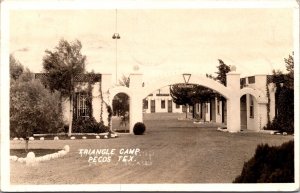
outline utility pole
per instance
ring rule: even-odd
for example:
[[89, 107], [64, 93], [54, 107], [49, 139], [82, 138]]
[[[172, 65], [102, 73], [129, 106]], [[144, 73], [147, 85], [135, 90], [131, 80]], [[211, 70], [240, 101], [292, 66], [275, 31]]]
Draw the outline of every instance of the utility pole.
[[117, 8], [115, 11], [116, 16], [115, 25], [115, 32], [112, 37], [112, 39], [115, 39], [116, 41], [115, 46], [116, 46], [115, 61], [116, 62], [115, 66], [115, 70], [116, 80], [115, 84], [119, 83], [117, 82], [118, 80], [118, 69], [117, 71], [118, 66], [117, 61], [118, 63], [117, 58], [117, 40], [120, 39], [120, 36], [118, 32], [117, 31]]

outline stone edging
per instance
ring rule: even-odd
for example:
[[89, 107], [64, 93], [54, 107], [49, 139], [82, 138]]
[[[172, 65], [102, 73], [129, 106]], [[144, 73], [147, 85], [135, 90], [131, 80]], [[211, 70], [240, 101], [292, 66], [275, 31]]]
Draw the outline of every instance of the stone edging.
[[[95, 135], [95, 139], [101, 139], [116, 138], [118, 137], [117, 133], [113, 133], [109, 134], [104, 133], [102, 134]], [[18, 138], [16, 137], [11, 140], [16, 141], [25, 141], [25, 139], [23, 138]], [[80, 139], [81, 138], [76, 138], [76, 135], [70, 137], [68, 138], [72, 140], [76, 139]], [[58, 136], [54, 136], [53, 140], [60, 140]], [[34, 141], [35, 139], [34, 137], [30, 137], [29, 140], [30, 141]], [[40, 137], [40, 138], [38, 139], [42, 141], [46, 139], [44, 137]], [[86, 136], [82, 136], [81, 139], [87, 139], [87, 137]], [[68, 139], [63, 139], [66, 140]]]
[[26, 165], [35, 165], [39, 163], [39, 162], [50, 161], [48, 160], [59, 158], [65, 156], [68, 152], [69, 154], [70, 149], [69, 145], [65, 145], [63, 149], [55, 153], [49, 154], [39, 157], [35, 157], [35, 156], [34, 152], [30, 152], [28, 153], [26, 158], [20, 158], [16, 156], [10, 156], [10, 160], [22, 163], [26, 163]]

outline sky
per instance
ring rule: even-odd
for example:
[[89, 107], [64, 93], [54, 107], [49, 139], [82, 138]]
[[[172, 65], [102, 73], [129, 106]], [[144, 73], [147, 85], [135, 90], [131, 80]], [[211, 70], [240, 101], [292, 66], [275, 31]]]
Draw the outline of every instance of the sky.
[[[285, 70], [284, 58], [293, 53], [293, 14], [292, 9], [256, 9], [208, 9], [197, 8], [193, 9], [120, 9], [116, 9], [81, 10], [11, 10], [9, 16], [10, 52], [25, 66], [34, 72], [42, 72], [42, 60], [46, 50], [53, 50], [61, 38], [71, 41], [78, 39], [83, 44], [82, 53], [87, 56], [86, 71], [93, 70], [98, 73], [112, 73], [114, 78], [117, 63], [118, 79], [123, 74], [127, 75], [132, 72], [139, 72], [144, 74], [144, 81], [148, 82], [160, 76], [166, 76], [176, 73], [182, 73], [213, 74], [217, 71], [218, 59], [222, 59], [227, 65], [235, 65], [242, 77], [257, 74], [271, 74], [273, 69]], [[116, 41], [111, 37], [117, 31], [122, 38]]]

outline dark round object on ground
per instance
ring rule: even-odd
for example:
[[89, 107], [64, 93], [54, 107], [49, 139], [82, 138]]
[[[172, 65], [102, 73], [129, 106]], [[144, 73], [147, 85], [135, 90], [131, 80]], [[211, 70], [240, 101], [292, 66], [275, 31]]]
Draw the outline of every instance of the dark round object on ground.
[[146, 128], [145, 124], [141, 122], [137, 122], [134, 126], [133, 131], [135, 135], [141, 135], [145, 132]]

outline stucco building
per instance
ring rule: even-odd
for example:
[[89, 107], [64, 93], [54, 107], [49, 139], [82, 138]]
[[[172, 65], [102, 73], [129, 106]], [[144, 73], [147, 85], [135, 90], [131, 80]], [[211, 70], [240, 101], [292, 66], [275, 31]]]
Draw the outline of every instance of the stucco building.
[[[158, 112], [171, 113], [181, 113], [185, 111], [185, 106], [177, 105], [173, 102], [169, 92], [169, 85], [178, 83], [182, 83], [182, 75], [174, 75], [157, 81], [145, 86], [143, 83], [142, 74], [136, 73], [130, 75], [130, 87], [114, 86], [112, 82], [112, 74], [95, 74], [91, 75], [85, 74], [75, 77], [75, 81], [78, 85], [75, 90], [75, 94], [73, 98], [73, 106], [70, 110], [70, 100], [67, 98], [63, 100], [63, 111], [65, 124], [68, 122], [72, 113], [72, 118], [92, 116], [98, 121], [103, 121], [105, 125], [108, 125], [108, 114], [107, 107], [112, 105], [112, 101], [115, 95], [119, 93], [126, 93], [129, 97], [129, 106], [130, 128], [132, 133], [133, 125], [137, 122], [143, 121], [143, 113], [154, 113]], [[206, 103], [198, 104], [188, 110], [194, 114], [199, 120], [210, 122], [225, 123], [231, 132], [237, 132], [242, 129], [257, 130], [261, 130], [267, 124], [267, 120], [272, 120], [275, 115], [275, 88], [274, 84], [270, 82], [270, 76], [264, 75], [257, 75], [248, 77], [240, 78], [239, 73], [233, 72], [227, 73], [227, 87], [213, 80], [201, 75], [191, 75], [190, 84], [198, 84], [214, 90], [221, 94], [226, 100], [222, 101], [217, 98]], [[41, 78], [45, 74], [35, 74], [36, 78]], [[89, 86], [91, 79], [93, 83]]]

